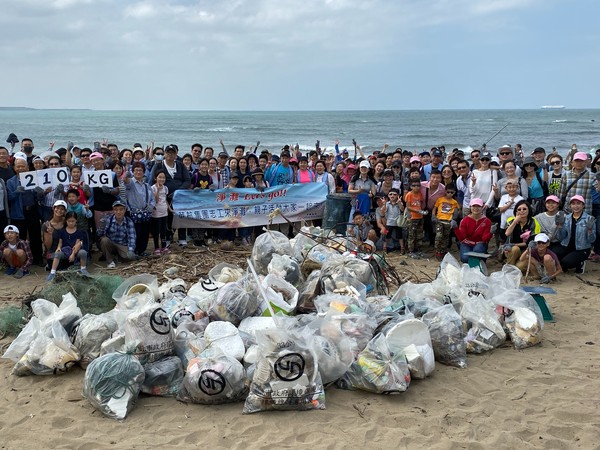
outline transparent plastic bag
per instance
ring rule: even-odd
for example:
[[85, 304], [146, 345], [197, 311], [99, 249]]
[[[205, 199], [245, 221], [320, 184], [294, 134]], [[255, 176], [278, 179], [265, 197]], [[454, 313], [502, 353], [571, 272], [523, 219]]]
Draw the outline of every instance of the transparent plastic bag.
[[83, 384], [83, 395], [95, 408], [108, 417], [119, 420], [124, 419], [131, 411], [135, 405], [145, 378], [144, 368], [137, 358], [130, 354], [124, 353], [109, 353], [93, 360], [89, 365], [86, 371]]
[[199, 357], [192, 360], [189, 365], [178, 394], [177, 399], [183, 402], [211, 405], [242, 401], [246, 393], [245, 381], [246, 377], [245, 369], [239, 361], [224, 354], [218, 349], [204, 351]]
[[303, 313], [315, 312], [314, 299], [320, 291], [320, 270], [314, 270], [307, 278], [305, 282], [298, 287], [299, 295], [297, 311]]
[[268, 266], [274, 254], [293, 256], [294, 253], [289, 240], [284, 234], [277, 231], [268, 230], [264, 233], [259, 235], [256, 239], [252, 249], [251, 260], [257, 273], [263, 275], [267, 275], [268, 271]]
[[102, 343], [111, 338], [112, 334], [118, 329], [118, 324], [110, 314], [92, 315], [94, 314], [87, 314], [76, 323], [71, 335], [72, 341], [75, 347], [79, 350], [81, 357], [79, 363], [81, 367], [85, 369], [92, 360], [100, 356]]
[[[298, 298], [299, 294], [297, 289], [283, 278], [275, 273], [271, 273], [263, 279], [262, 284], [272, 309], [275, 314], [279, 312], [288, 315], [294, 312], [298, 303]], [[266, 316], [270, 315], [270, 310], [264, 304], [265, 308], [262, 314]]]
[[352, 345], [352, 352], [355, 357], [363, 350], [372, 338], [377, 325], [377, 320], [373, 317], [367, 314], [361, 313], [341, 313], [331, 308], [324, 318], [334, 324], [347, 336], [351, 339]]
[[276, 275], [284, 279], [291, 284], [295, 285], [301, 281], [301, 274], [300, 265], [297, 260], [287, 255], [274, 254], [270, 262], [267, 267], [268, 273]]
[[188, 292], [188, 296], [194, 298], [199, 309], [203, 311], [208, 311], [213, 303], [216, 299], [218, 294], [218, 290], [225, 284], [220, 282], [215, 282], [209, 278], [201, 278], [198, 282], [191, 286]]
[[321, 291], [327, 294], [337, 294], [354, 297], [364, 301], [366, 299], [367, 289], [365, 285], [358, 280], [348, 275], [331, 275], [333, 276], [322, 275], [320, 280], [321, 284]]
[[462, 281], [461, 285], [467, 292], [469, 297], [481, 296], [488, 299], [489, 282], [489, 278], [482, 273], [479, 268], [472, 268], [467, 265], [463, 265], [461, 272], [461, 277]]
[[62, 325], [58, 320], [54, 320], [49, 324], [47, 324], [43, 332], [39, 331], [35, 338], [31, 343], [27, 351], [14, 366], [12, 371], [12, 375], [23, 376], [31, 374], [38, 375], [56, 375], [65, 373], [80, 360], [80, 355], [76, 348], [72, 344], [66, 331]]
[[467, 364], [465, 338], [460, 317], [452, 305], [448, 304], [436, 309], [427, 312], [422, 319], [429, 329], [436, 361], [444, 364], [461, 368], [466, 368]]
[[134, 355], [139, 358], [142, 364], [150, 363], [172, 354], [174, 349], [174, 344], [171, 323], [167, 314], [157, 303], [147, 305], [141, 309], [131, 313], [127, 318], [124, 330], [125, 334], [125, 342], [128, 348], [135, 347]]
[[239, 331], [234, 325], [229, 322], [221, 321], [210, 322], [204, 333], [204, 339], [206, 340], [209, 349], [216, 348], [220, 349], [225, 355], [230, 356], [241, 362], [245, 352], [244, 342], [240, 336]]
[[367, 302], [357, 297], [344, 295], [335, 293], [329, 293], [322, 295], [320, 295], [313, 300], [318, 313], [323, 314], [327, 313], [331, 309], [332, 309], [340, 313], [362, 313], [371, 315], [375, 313], [373, 306]]
[[543, 337], [544, 320], [543, 315], [535, 299], [528, 293], [519, 289], [505, 290], [491, 298], [492, 302], [499, 307], [498, 309], [503, 316], [505, 326], [515, 349], [523, 349], [540, 343]]
[[407, 390], [411, 379], [408, 365], [403, 351], [391, 352], [385, 337], [380, 333], [370, 341], [366, 347], [358, 356], [357, 360], [353, 362], [350, 368], [343, 378], [338, 382], [338, 386], [348, 389], [358, 389], [379, 394], [398, 394]]
[[385, 336], [390, 350], [395, 354], [399, 352], [406, 356], [412, 378], [421, 379], [433, 373], [435, 366], [435, 359], [429, 330], [426, 324], [420, 320], [408, 317], [403, 320], [397, 322], [392, 325], [385, 328]]
[[176, 356], [170, 356], [144, 366], [145, 374], [145, 378], [140, 391], [150, 395], [171, 397], [177, 395], [184, 375], [184, 371], [181, 360]]
[[208, 273], [208, 278], [215, 283], [221, 283], [234, 282], [238, 280], [244, 276], [244, 271], [239, 267], [232, 264], [226, 263], [219, 263], [211, 269]]
[[243, 414], [271, 410], [302, 410], [325, 409], [325, 394], [318, 366], [318, 361], [314, 351], [314, 342], [308, 333], [292, 332], [277, 328], [257, 332], [257, 337], [259, 348], [259, 356], [254, 371], [254, 375], [244, 407]]
[[258, 292], [258, 286], [247, 276], [235, 282], [227, 283], [219, 289], [217, 297], [208, 310], [211, 320], [221, 320], [230, 322], [237, 326], [244, 318], [254, 316], [260, 315], [262, 312], [261, 306], [263, 301]]
[[494, 303], [480, 296], [476, 296], [468, 299], [464, 304], [461, 311], [461, 317], [465, 320], [467, 325], [466, 344], [467, 352], [474, 353], [480, 353], [491, 350], [501, 345], [505, 342], [506, 336], [495, 309]]
[[361, 283], [365, 286], [367, 292], [376, 292], [377, 282], [372, 267], [367, 261], [356, 258], [345, 258], [344, 257], [327, 260], [321, 270], [321, 280], [329, 278], [334, 280], [343, 279], [350, 279], [355, 280]]
[[198, 357], [206, 348], [208, 344], [203, 336], [206, 325], [202, 324], [199, 322], [189, 322], [182, 323], [175, 331], [174, 346], [175, 354], [179, 357], [182, 362], [184, 369], [188, 367], [190, 361], [194, 358]]

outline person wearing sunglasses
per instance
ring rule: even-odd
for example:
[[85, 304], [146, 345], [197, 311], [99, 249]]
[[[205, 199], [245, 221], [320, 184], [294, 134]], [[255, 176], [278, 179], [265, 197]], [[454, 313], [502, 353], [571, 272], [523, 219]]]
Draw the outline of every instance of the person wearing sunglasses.
[[515, 265], [528, 245], [529, 241], [533, 240], [534, 236], [540, 232], [541, 228], [539, 223], [533, 216], [533, 211], [530, 204], [525, 200], [520, 200], [514, 207], [513, 212], [514, 216], [507, 219], [507, 227], [505, 232], [506, 242], [503, 248], [503, 252], [507, 262], [505, 263]]
[[548, 186], [549, 194], [558, 196], [560, 195], [562, 179], [564, 173], [563, 164], [563, 160], [562, 156], [557, 153], [552, 153], [548, 159], [549, 170], [548, 177]]

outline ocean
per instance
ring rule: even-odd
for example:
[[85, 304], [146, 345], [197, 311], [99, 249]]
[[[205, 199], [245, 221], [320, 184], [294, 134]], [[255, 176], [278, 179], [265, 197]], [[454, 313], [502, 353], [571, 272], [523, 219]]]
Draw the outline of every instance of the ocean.
[[393, 148], [400, 147], [414, 152], [445, 144], [447, 150], [457, 147], [467, 151], [486, 142], [507, 124], [504, 129], [488, 143], [488, 149], [493, 151], [502, 145], [521, 143], [527, 154], [540, 145], [550, 151], [554, 146], [563, 156], [575, 142], [581, 150], [590, 151], [600, 147], [600, 109], [472, 110], [362, 111], [263, 111], [257, 112], [229, 111], [119, 111], [2, 109], [0, 113], [0, 139], [12, 132], [20, 138], [29, 137], [33, 139], [36, 153], [44, 151], [50, 141], [56, 141], [56, 149], [72, 141], [80, 147], [89, 146], [105, 138], [123, 148], [131, 148], [136, 141], [145, 145], [152, 141], [158, 145], [177, 144], [182, 152], [189, 151], [191, 144], [198, 142], [219, 151], [221, 138], [231, 153], [236, 144], [251, 146], [260, 140], [260, 148], [278, 152], [284, 144], [298, 145], [305, 150], [314, 148], [316, 140], [320, 140], [322, 148], [333, 149], [335, 140], [339, 139], [341, 147], [353, 148], [352, 138], [368, 153], [380, 149], [386, 142]]

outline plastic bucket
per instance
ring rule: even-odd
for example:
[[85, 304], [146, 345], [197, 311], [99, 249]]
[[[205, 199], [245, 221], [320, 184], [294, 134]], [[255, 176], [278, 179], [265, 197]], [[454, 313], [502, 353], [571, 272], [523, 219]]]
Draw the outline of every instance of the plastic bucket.
[[325, 205], [323, 221], [323, 229], [335, 229], [335, 233], [345, 235], [347, 224], [350, 219], [350, 214], [352, 207], [353, 194], [337, 193], [327, 195], [327, 199]]

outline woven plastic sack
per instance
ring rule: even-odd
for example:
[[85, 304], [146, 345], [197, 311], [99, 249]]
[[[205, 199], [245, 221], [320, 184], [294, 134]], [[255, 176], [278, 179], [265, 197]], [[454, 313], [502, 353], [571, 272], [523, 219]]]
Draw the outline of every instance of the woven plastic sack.
[[101, 413], [111, 418], [119, 420], [124, 419], [131, 411], [135, 405], [145, 378], [144, 368], [137, 358], [130, 354], [124, 353], [111, 353], [99, 357], [91, 362], [86, 371], [83, 384], [83, 396]]
[[257, 332], [257, 337], [259, 348], [259, 356], [254, 371], [254, 375], [244, 407], [243, 414], [271, 410], [302, 410], [325, 409], [325, 395], [320, 373], [318, 367], [318, 361], [314, 351], [314, 342], [307, 332], [290, 332], [277, 328]]

